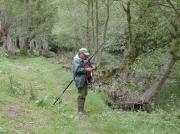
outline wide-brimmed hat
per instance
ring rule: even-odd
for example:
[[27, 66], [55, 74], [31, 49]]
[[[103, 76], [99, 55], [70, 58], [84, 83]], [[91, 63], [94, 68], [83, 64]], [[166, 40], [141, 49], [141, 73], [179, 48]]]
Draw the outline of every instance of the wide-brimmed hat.
[[83, 53], [84, 55], [89, 56], [90, 54], [86, 48], [81, 48], [80, 50], [79, 48], [79, 53]]

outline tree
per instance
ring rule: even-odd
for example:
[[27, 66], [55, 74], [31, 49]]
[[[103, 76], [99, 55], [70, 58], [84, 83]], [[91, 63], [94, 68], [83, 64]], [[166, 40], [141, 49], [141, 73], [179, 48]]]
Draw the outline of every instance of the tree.
[[[129, 108], [142, 109], [145, 105], [150, 104], [151, 104], [161, 90], [163, 85], [164, 85], [175, 63], [179, 60], [180, 60], [180, 42], [179, 38], [180, 34], [180, 31], [179, 26], [180, 28], [179, 11], [178, 2], [168, 0], [164, 1], [165, 0], [161, 0], [157, 1], [148, 1], [147, 3], [142, 1], [138, 1], [138, 3], [136, 3], [136, 8], [139, 2], [144, 2], [143, 6], [148, 7], [148, 9], [142, 10], [143, 9], [140, 5], [141, 8], [137, 8], [136, 10], [137, 12], [137, 9], [141, 9], [138, 14], [141, 14], [136, 18], [141, 22], [135, 22], [137, 27], [140, 23], [142, 27], [146, 26], [147, 28], [145, 29], [141, 29], [144, 33], [149, 29], [150, 33], [152, 34], [151, 36], [154, 42], [155, 41], [159, 43], [155, 44], [152, 44], [152, 50], [156, 50], [158, 48], [162, 48], [160, 49], [166, 50], [166, 54], [167, 54], [164, 65], [162, 66], [161, 70], [156, 79], [155, 78], [149, 88], [144, 87], [145, 92], [137, 94], [133, 92], [123, 92], [117, 91], [110, 93], [112, 95], [111, 99], [108, 103], [110, 106], [115, 105], [122, 108], [129, 109]], [[137, 37], [137, 34], [141, 34], [139, 30], [136, 34], [135, 40], [145, 38], [145, 36], [139, 37]], [[162, 37], [167, 39], [165, 40], [161, 39], [158, 37]], [[149, 50], [148, 45], [147, 48], [142, 48]], [[144, 51], [143, 53], [148, 53], [148, 51]], [[148, 43], [151, 40], [147, 40]], [[163, 47], [162, 44], [166, 44]], [[140, 26], [138, 29], [140, 30]], [[163, 32], [160, 30], [164, 30]]]
[[43, 0], [34, 1], [28, 0], [23, 0], [25, 1], [19, 0], [15, 0], [11, 1], [7, 0], [2, 0], [1, 3], [0, 9], [1, 15], [0, 22], [1, 20], [1, 32], [3, 39], [5, 51], [10, 52], [15, 51], [15, 45], [17, 41], [19, 42], [18, 47], [27, 49], [29, 47], [29, 43], [31, 39], [32, 39], [36, 40], [36, 46], [47, 46], [47, 39], [52, 29], [52, 25], [54, 22], [54, 16], [56, 12], [56, 7], [57, 1], [49, 0], [51, 1]]
[[[167, 14], [174, 12], [174, 14], [170, 21], [170, 25], [172, 26], [171, 30], [172, 29], [169, 34], [172, 36], [172, 40], [169, 48], [167, 51], [167, 57], [166, 62], [165, 62], [163, 67], [159, 76], [154, 83], [144, 94], [144, 101], [149, 103], [153, 101], [154, 97], [155, 98], [162, 88], [162, 86], [165, 82], [169, 75], [173, 67], [176, 62], [176, 61], [180, 60], [180, 41], [179, 37], [180, 33], [180, 13], [177, 8], [178, 3], [174, 2], [173, 4], [171, 0], [166, 0], [167, 4], [165, 2], [165, 6], [166, 5], [172, 9], [170, 11], [165, 8], [165, 12], [167, 12]], [[164, 6], [164, 3], [159, 3], [158, 5], [160, 9], [163, 4]], [[167, 19], [170, 19], [167, 17], [166, 15]]]
[[[18, 5], [19, 3], [14, 1], [10, 2], [9, 0], [5, 1], [6, 0], [2, 0], [1, 2], [0, 0], [0, 6], [1, 4], [0, 9], [0, 31], [3, 43], [3, 47], [7, 53], [13, 53], [15, 50], [15, 44], [12, 38], [11, 31], [12, 31], [12, 27], [14, 26], [17, 21], [17, 20], [19, 16], [17, 16], [15, 15], [19, 12], [16, 9], [16, 8], [19, 9], [19, 5]], [[14, 21], [15, 23], [13, 23]]]

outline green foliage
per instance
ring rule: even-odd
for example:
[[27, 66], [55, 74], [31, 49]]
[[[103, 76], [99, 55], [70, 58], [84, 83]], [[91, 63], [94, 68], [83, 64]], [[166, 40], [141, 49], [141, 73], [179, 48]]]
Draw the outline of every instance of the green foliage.
[[4, 51], [2, 47], [0, 47], [0, 56], [3, 57], [8, 56]]
[[132, 67], [135, 71], [137, 74], [152, 77], [150, 76], [157, 75], [158, 75], [161, 68], [165, 60], [165, 54], [162, 49], [158, 50], [157, 50], [151, 53], [144, 54], [139, 56], [136, 60], [132, 66]]
[[[86, 24], [86, 14], [84, 14], [85, 8], [87, 7], [85, 7], [77, 0], [71, 1], [73, 0], [62, 0], [58, 9], [58, 20], [60, 20], [55, 25], [53, 29], [54, 41], [58, 46], [66, 47], [69, 48], [76, 47], [80, 45], [80, 37], [82, 33], [85, 30], [81, 27]], [[84, 30], [81, 30], [82, 29]]]
[[37, 98], [36, 94], [32, 86], [32, 84], [30, 84], [30, 100], [36, 100]]
[[20, 36], [22, 36], [30, 40], [34, 38], [48, 37], [52, 34], [51, 33], [55, 19], [55, 14], [56, 16], [57, 9], [59, 2], [58, 0], [50, 0], [46, 1], [46, 0], [33, 1], [29, 1], [13, 0], [12, 1], [6, 0], [1, 0], [0, 3], [0, 21], [2, 21], [9, 28], [5, 30], [8, 30], [12, 38], [16, 40]]
[[[179, 22], [172, 8], [168, 8], [165, 6], [161, 6], [164, 4], [169, 5], [164, 1], [159, 1], [159, 3], [163, 3], [158, 5], [155, 1], [147, 0], [146, 1], [142, 0], [138, 0], [135, 2], [130, 0], [131, 4], [131, 14], [133, 42], [134, 45], [135, 43], [135, 48], [138, 54], [145, 53], [153, 51], [158, 48], [164, 48], [164, 49], [168, 47], [173, 37], [174, 32], [173, 30], [173, 23]], [[112, 7], [111, 12], [111, 18], [109, 23], [109, 27], [107, 41], [111, 46], [107, 49], [111, 52], [115, 54], [119, 52], [122, 52], [123, 47], [127, 48], [128, 40], [128, 26], [126, 18], [127, 18], [126, 14], [123, 9], [122, 6], [122, 2], [125, 6], [127, 1], [116, 1], [111, 5]], [[178, 3], [179, 2], [175, 2], [172, 4], [177, 5]]]
[[15, 80], [14, 76], [10, 74], [8, 77], [9, 77], [9, 93], [12, 95], [20, 95], [21, 93], [20, 88], [21, 90], [21, 84], [16, 80]]
[[96, 127], [97, 125], [97, 129], [103, 134], [107, 134], [110, 133], [119, 134], [119, 132], [124, 133], [142, 134], [147, 133], [147, 134], [156, 133], [160, 134], [167, 133], [172, 133], [177, 134], [179, 130], [178, 126], [176, 126], [178, 122], [179, 122], [177, 117], [178, 115], [178, 111], [173, 113], [169, 114], [163, 111], [159, 110], [160, 111], [156, 111], [150, 114], [148, 114], [145, 112], [136, 112], [138, 113], [130, 112], [115, 111], [111, 112], [105, 111], [99, 114], [94, 115], [93, 118], [97, 120], [93, 122]]
[[42, 98], [38, 99], [36, 98], [35, 104], [39, 107], [43, 107], [51, 105], [48, 103], [48, 96], [43, 96]]
[[[152, 84], [156, 81], [159, 76], [163, 66], [166, 60], [166, 54], [163, 50], [159, 49], [150, 53], [143, 54], [137, 57], [135, 61], [131, 67], [132, 71], [129, 77], [129, 81], [127, 85], [127, 83], [120, 82], [122, 81], [118, 79], [113, 80], [113, 85], [111, 86], [106, 87], [106, 90], [109, 90], [109, 88], [116, 90], [126, 91], [140, 94], [144, 93], [144, 91], [150, 88]], [[180, 75], [179, 71], [180, 63], [178, 60], [177, 62], [172, 69], [170, 74], [158, 95], [155, 99], [155, 104], [154, 108], [161, 108], [167, 111], [172, 111], [180, 107], [180, 102], [179, 83]]]
[[104, 52], [103, 51], [102, 56], [100, 63], [100, 67], [104, 69], [107, 69], [119, 67], [121, 66], [121, 61], [120, 60], [122, 59], [118, 59], [119, 57], [106, 52]]
[[20, 54], [23, 55], [27, 56], [28, 54], [27, 49], [23, 49], [25, 48], [21, 49], [20, 50]]

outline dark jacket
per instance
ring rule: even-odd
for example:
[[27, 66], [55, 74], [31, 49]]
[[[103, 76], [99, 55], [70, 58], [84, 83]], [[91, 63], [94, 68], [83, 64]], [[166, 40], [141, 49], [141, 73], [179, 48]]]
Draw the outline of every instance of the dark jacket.
[[[83, 60], [80, 58], [79, 57], [78, 53], [73, 59], [72, 67], [73, 73], [73, 77], [76, 79], [74, 79], [76, 87], [78, 88], [82, 88], [87, 85], [86, 84], [85, 82], [87, 81], [85, 81], [86, 77], [86, 70], [84, 66]], [[92, 79], [92, 78], [93, 77], [89, 78]], [[91, 81], [90, 79], [89, 82]]]

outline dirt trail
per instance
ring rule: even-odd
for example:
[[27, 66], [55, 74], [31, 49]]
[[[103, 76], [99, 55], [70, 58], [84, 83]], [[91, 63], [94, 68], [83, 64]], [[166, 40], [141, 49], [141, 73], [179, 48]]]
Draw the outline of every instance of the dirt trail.
[[[75, 89], [73, 89], [74, 82], [64, 95], [63, 98], [63, 103], [64, 101], [67, 105], [72, 106], [72, 111], [76, 116], [77, 114], [77, 123], [76, 123], [79, 130], [78, 130], [80, 134], [97, 134], [96, 128], [90, 122], [88, 119], [88, 115], [91, 113], [89, 113], [80, 117], [78, 113], [77, 112], [77, 93]], [[22, 124], [19, 125], [17, 122], [17, 124], [15, 123], [17, 118], [21, 118], [20, 119], [24, 118], [28, 113], [30, 117], [33, 115], [31, 115], [34, 111], [29, 109], [29, 106], [24, 106], [29, 104], [27, 103], [23, 104], [22, 100], [23, 97], [21, 97], [16, 101], [19, 101], [15, 103], [20, 103], [22, 104], [21, 106], [17, 105], [17, 107], [9, 104], [5, 106], [5, 117], [9, 120], [14, 122], [13, 125], [12, 130], [13, 128], [13, 132], [17, 132], [14, 130], [17, 126], [19, 128], [16, 130], [22, 131], [20, 130], [25, 131], [22, 129], [26, 129], [30, 134], [32, 131], [30, 130]], [[55, 89], [57, 93], [57, 95], [60, 95], [66, 85], [62, 85], [59, 80], [58, 77], [57, 73], [56, 73], [52, 71], [52, 78]], [[29, 72], [28, 68], [32, 68], [32, 66], [30, 65], [25, 65], [27, 69], [27, 70], [23, 70], [23, 71], [25, 74], [28, 70]], [[17, 66], [18, 68], [22, 68], [23, 65], [19, 63]], [[29, 129], [36, 127], [32, 124], [31, 124]], [[35, 69], [37, 68], [33, 68], [33, 70]], [[28, 118], [27, 123], [28, 121], [29, 120], [30, 121]], [[37, 108], [36, 110], [38, 110]], [[51, 112], [50, 110], [49, 112]], [[68, 82], [67, 83], [68, 85]]]

